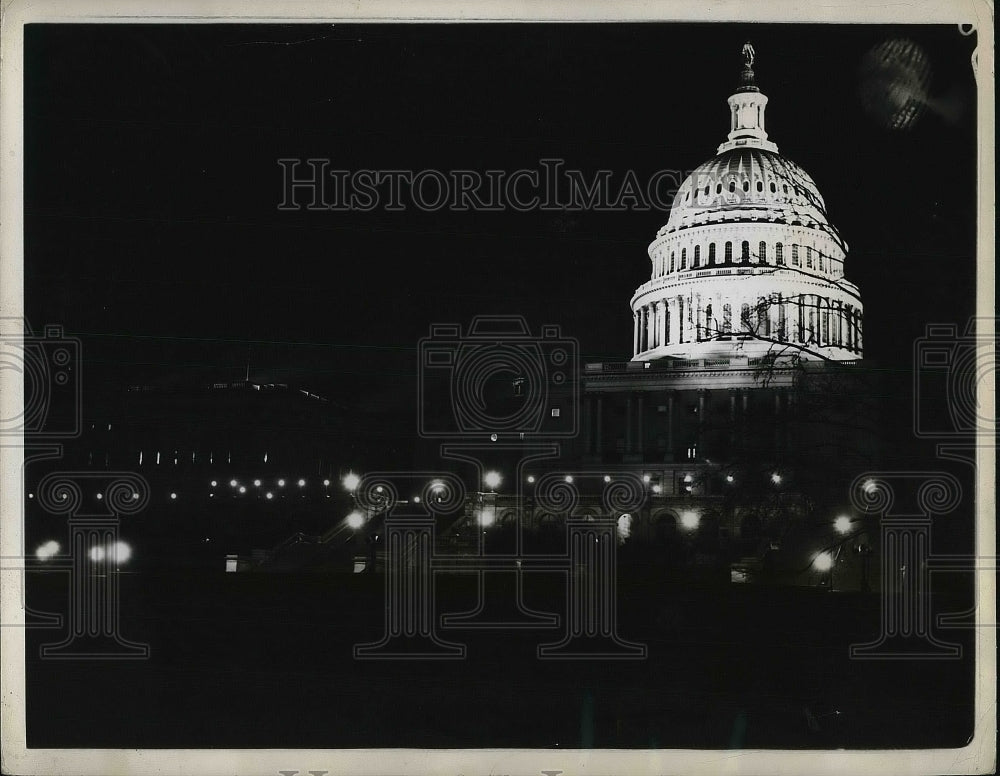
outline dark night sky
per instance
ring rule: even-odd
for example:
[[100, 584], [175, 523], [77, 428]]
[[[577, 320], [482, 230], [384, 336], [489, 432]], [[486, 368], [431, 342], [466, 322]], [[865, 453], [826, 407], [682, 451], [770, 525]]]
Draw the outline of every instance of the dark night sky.
[[[728, 130], [727, 98], [737, 82], [742, 42], [754, 42], [758, 83], [769, 97], [768, 130], [781, 152], [812, 174], [825, 198], [830, 216], [850, 246], [846, 275], [861, 287], [866, 311], [866, 356], [904, 370], [926, 321], [962, 321], [972, 312], [975, 276], [975, 102], [970, 56], [976, 42], [953, 27], [602, 25], [31, 26], [26, 30], [25, 137], [26, 311], [35, 328], [54, 321], [83, 336], [88, 391], [150, 381], [213, 382], [241, 377], [250, 340], [255, 377], [307, 385], [354, 409], [413, 407], [417, 340], [432, 322], [467, 321], [474, 313], [524, 314], [534, 326], [554, 322], [580, 341], [585, 360], [624, 359], [630, 354], [630, 295], [650, 274], [645, 248], [668, 216], [665, 212], [398, 213], [280, 212], [281, 157], [321, 157], [344, 169], [539, 169], [539, 158], [561, 157], [569, 168], [635, 170], [641, 180], [664, 167], [687, 171], [712, 156]], [[930, 94], [964, 107], [956, 122], [928, 111], [909, 133], [884, 130], [862, 110], [857, 65], [867, 49], [889, 38], [908, 38], [924, 48], [934, 69]]]

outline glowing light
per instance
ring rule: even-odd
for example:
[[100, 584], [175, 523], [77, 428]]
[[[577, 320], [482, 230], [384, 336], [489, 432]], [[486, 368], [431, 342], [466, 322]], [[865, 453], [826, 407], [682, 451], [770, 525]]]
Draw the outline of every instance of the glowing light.
[[820, 552], [815, 558], [812, 565], [819, 571], [823, 572], [828, 571], [833, 567], [833, 556], [827, 552]]
[[285, 487], [286, 481], [282, 478], [283, 479], [279, 479], [277, 483], [279, 487]]
[[530, 485], [535, 483], [535, 478], [532, 474], [527, 477], [527, 481]]
[[642, 480], [643, 478], [643, 482], [648, 484], [650, 482], [651, 478], [649, 474], [644, 474]]
[[779, 484], [783, 481], [781, 475], [777, 473], [773, 473], [771, 476], [771, 482], [775, 484]]
[[133, 500], [137, 500], [139, 499], [139, 495], [138, 492], [133, 492], [132, 496]]
[[360, 478], [357, 474], [349, 473], [343, 478], [343, 485], [346, 490], [353, 493], [358, 487], [360, 483]]
[[662, 490], [662, 488], [659, 484], [652, 486], [652, 491], [656, 494], [660, 494]]
[[297, 483], [300, 488], [305, 486], [306, 483], [304, 479], [299, 479]]
[[265, 494], [265, 498], [268, 500], [272, 500], [274, 496], [273, 497], [273, 493], [269, 491]]
[[851, 521], [849, 517], [845, 516], [838, 516], [834, 522], [834, 527], [837, 532], [841, 534], [846, 534], [850, 532], [851, 528]]
[[323, 485], [327, 487], [330, 485], [330, 480], [328, 479], [324, 479], [323, 481]]
[[440, 480], [436, 480], [431, 482], [431, 489], [433, 493], [439, 493], [444, 490], [444, 485]]
[[730, 483], [734, 482], [734, 478], [733, 475], [729, 474], [730, 475], [726, 475], [726, 480], [729, 484]]
[[493, 524], [495, 518], [494, 514], [490, 511], [485, 511], [480, 514], [479, 522], [482, 527], [487, 527]]
[[619, 539], [623, 540], [629, 538], [630, 534], [632, 518], [629, 514], [623, 514], [618, 519], [617, 523]]
[[876, 484], [874, 480], [869, 479], [865, 481], [863, 485], [863, 489], [866, 494], [870, 494], [874, 492], [877, 488]]
[[683, 481], [686, 483], [690, 483], [694, 480], [691, 474], [686, 474]]
[[244, 486], [240, 486], [238, 490], [240, 494], [245, 494], [246, 492], [246, 487]]
[[565, 479], [565, 482], [570, 484], [573, 483], [574, 479], [572, 475], [566, 475], [564, 479]]
[[58, 554], [61, 548], [58, 542], [51, 540], [39, 546], [36, 551], [36, 556], [40, 561], [44, 561]]
[[98, 545], [91, 548], [88, 554], [91, 560], [95, 562], [99, 562], [105, 559], [105, 550], [103, 546]]
[[349, 527], [355, 530], [359, 529], [365, 524], [365, 518], [363, 513], [359, 511], [354, 511], [347, 516], [346, 520]]
[[256, 487], [260, 487], [261, 485], [261, 481], [260, 479], [256, 479], [253, 481], [253, 485]]
[[375, 492], [380, 494], [384, 492], [384, 487], [380, 485], [375, 488]]
[[112, 545], [111, 552], [109, 559], [117, 564], [121, 564], [127, 562], [131, 556], [132, 552], [131, 547], [124, 542], [120, 541]]
[[33, 493], [29, 493], [28, 496], [29, 499], [33, 499], [34, 498], [34, 494]]
[[96, 498], [99, 500], [103, 500], [103, 493], [100, 493], [100, 492], [96, 494]]
[[695, 530], [698, 526], [700, 522], [700, 515], [694, 511], [685, 511], [680, 514], [681, 525], [688, 530]]
[[238, 484], [237, 480], [235, 479], [231, 479], [229, 483], [231, 487], [235, 488]]
[[211, 487], [213, 487], [213, 488], [217, 486], [217, 482], [216, 480], [212, 480], [210, 483]]
[[484, 484], [492, 490], [497, 488], [501, 482], [501, 475], [495, 471], [490, 471], [485, 474], [484, 479]]
[[171, 492], [170, 497], [171, 500], [176, 500], [177, 496], [176, 492]]

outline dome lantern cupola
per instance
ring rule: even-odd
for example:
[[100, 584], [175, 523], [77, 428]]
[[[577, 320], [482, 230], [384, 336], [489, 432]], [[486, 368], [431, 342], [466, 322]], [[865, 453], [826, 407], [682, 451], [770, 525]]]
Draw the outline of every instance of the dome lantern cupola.
[[764, 116], [768, 98], [757, 87], [752, 66], [756, 55], [750, 42], [743, 45], [744, 64], [739, 87], [728, 99], [731, 116], [731, 128], [727, 141], [719, 146], [718, 153], [742, 147], [762, 148], [776, 153], [778, 149], [773, 142], [768, 141], [765, 129]]

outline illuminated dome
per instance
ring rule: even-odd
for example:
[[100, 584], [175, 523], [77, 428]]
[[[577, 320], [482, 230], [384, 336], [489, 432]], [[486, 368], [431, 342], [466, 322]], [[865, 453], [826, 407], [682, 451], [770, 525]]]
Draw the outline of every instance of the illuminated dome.
[[734, 355], [754, 358], [766, 353], [795, 354], [807, 359], [853, 360], [861, 357], [863, 309], [858, 289], [843, 276], [848, 247], [827, 217], [825, 203], [813, 179], [797, 164], [782, 157], [764, 129], [768, 98], [758, 90], [753, 69], [753, 48], [744, 45], [745, 63], [737, 91], [729, 97], [730, 133], [713, 158], [696, 168], [677, 189], [668, 220], [649, 247], [652, 270], [651, 279], [638, 288], [633, 297], [633, 360], [668, 358], [695, 359]]

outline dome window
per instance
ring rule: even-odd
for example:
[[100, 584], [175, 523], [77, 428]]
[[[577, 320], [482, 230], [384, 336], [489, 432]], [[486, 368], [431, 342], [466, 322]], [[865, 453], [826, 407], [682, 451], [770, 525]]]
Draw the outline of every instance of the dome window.
[[776, 264], [780, 266], [784, 266], [783, 244], [779, 242], [776, 245], [775, 252], [775, 256]]
[[817, 250], [818, 258], [819, 271], [825, 271], [823, 254]]
[[758, 193], [762, 192], [763, 190], [763, 185], [762, 181], [757, 181], [756, 185], [756, 189]]
[[685, 196], [685, 202], [688, 202], [690, 199], [690, 191], [688, 191]]
[[718, 183], [716, 187], [716, 194], [720, 194], [722, 190], [722, 184], [720, 183]]
[[776, 193], [776, 184], [772, 181], [770, 184], [770, 190], [771, 194]]
[[788, 187], [786, 183], [784, 186], [783, 184], [783, 192], [786, 196], [788, 193]]
[[798, 245], [793, 243], [792, 248], [792, 266], [798, 266], [800, 265]]
[[709, 244], [708, 261], [708, 265], [712, 267], [715, 263], [716, 257], [716, 246], [714, 242]]
[[731, 179], [729, 186], [729, 191], [731, 192], [735, 192], [735, 181]]
[[710, 193], [710, 185], [706, 183], [704, 190], [704, 193], [707, 197]]
[[744, 263], [748, 263], [750, 259], [750, 255], [749, 242], [744, 240], [741, 245], [741, 261]]
[[812, 269], [813, 267], [813, 261], [812, 248], [807, 246], [806, 249], [806, 264], [807, 268]]
[[725, 257], [724, 259], [727, 264], [732, 262], [732, 258], [733, 246], [732, 242], [725, 242]]
[[672, 274], [675, 270], [675, 252], [671, 252], [670, 259], [670, 266], [669, 270]]
[[700, 245], [696, 245], [694, 248], [694, 252], [693, 265], [697, 269], [700, 265]]
[[743, 191], [748, 193], [749, 189], [749, 181], [745, 180], [744, 179], [743, 186]]
[[767, 246], [765, 241], [760, 241], [759, 246], [759, 261], [762, 265], [767, 263], [766, 250]]
[[681, 260], [680, 269], [686, 269], [687, 265], [687, 259], [686, 248], [683, 248], [681, 254]]

